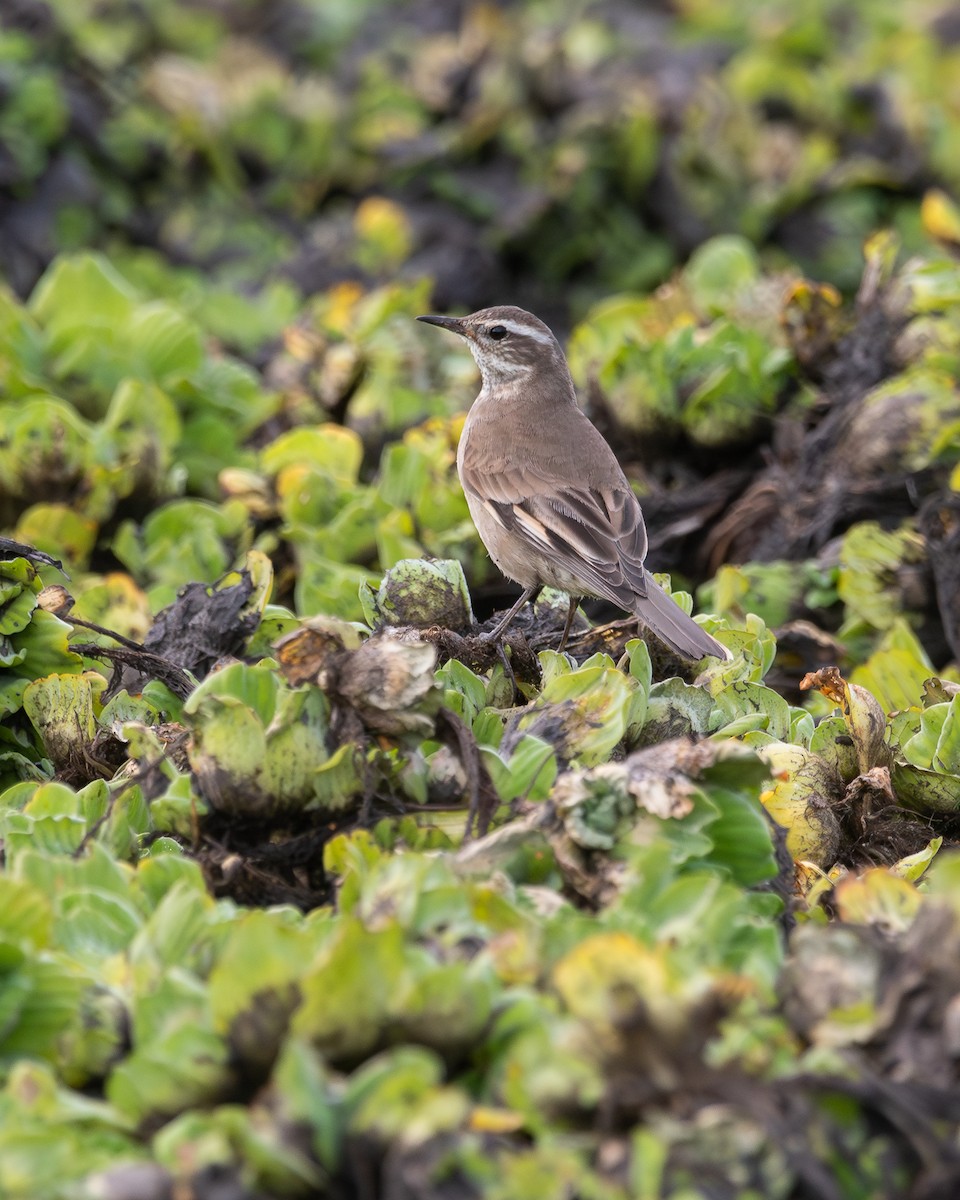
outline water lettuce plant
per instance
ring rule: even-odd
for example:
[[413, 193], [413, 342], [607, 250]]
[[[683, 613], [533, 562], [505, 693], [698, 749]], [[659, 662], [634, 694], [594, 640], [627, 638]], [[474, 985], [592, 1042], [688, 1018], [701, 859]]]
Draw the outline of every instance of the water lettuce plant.
[[[652, 1198], [925, 1196], [960, 1192], [956, 1158], [960, 753], [960, 411], [956, 29], [926, 3], [686, 3], [658, 9], [586, 1], [563, 14], [534, 0], [463, 6], [333, 3], [16, 4], [0, 30], [0, 140], [4, 194], [0, 261], [0, 1196], [33, 1200], [191, 1195]], [[477, 392], [470, 362], [411, 318], [511, 300], [538, 311], [567, 343], [582, 401], [615, 446], [642, 501], [662, 582], [732, 653], [697, 676], [622, 615], [584, 604], [566, 655], [555, 652], [565, 601], [547, 592], [498, 646], [481, 635], [509, 599], [471, 524], [454, 468], [463, 410]]]

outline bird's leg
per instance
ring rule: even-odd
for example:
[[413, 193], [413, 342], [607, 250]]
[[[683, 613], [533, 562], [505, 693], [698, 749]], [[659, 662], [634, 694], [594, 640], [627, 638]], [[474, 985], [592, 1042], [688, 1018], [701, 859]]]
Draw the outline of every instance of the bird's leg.
[[564, 627], [560, 642], [558, 649], [558, 653], [563, 653], [567, 642], [574, 617], [580, 602], [580, 597], [572, 595], [569, 598], [569, 605]]
[[541, 589], [540, 585], [527, 587], [512, 607], [498, 623], [495, 628], [482, 636], [484, 640], [493, 641], [499, 639], [523, 606], [538, 594]]

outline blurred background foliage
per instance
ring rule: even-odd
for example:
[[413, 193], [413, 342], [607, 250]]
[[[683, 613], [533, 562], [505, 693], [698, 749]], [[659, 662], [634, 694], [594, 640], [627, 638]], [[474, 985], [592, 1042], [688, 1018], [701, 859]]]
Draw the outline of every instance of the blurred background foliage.
[[712, 234], [740, 233], [777, 262], [850, 290], [860, 277], [859, 243], [879, 225], [896, 226], [909, 250], [924, 244], [917, 201], [928, 187], [960, 187], [956, 78], [960, 21], [948, 4], [920, 0], [768, 0], [746, 7], [728, 0], [521, 2], [337, 0], [6, 0], [0, 42], [0, 181], [5, 195], [0, 223], [0, 269], [19, 295], [26, 295], [57, 252], [96, 245], [136, 282], [176, 300], [228, 346], [251, 354], [295, 312], [299, 298], [321, 293], [340, 280], [433, 279], [435, 306], [472, 309], [508, 296], [564, 328], [610, 292], [652, 288]]
[[[907, 390], [916, 413], [910, 471], [943, 465], [921, 499], [942, 485], [960, 441], [949, 433], [957, 346], [950, 296], [960, 290], [950, 250], [959, 240], [956, 75], [960, 20], [948, 5], [911, 0], [648, 4], [611, 0], [565, 4], [330, 0], [8, 0], [0, 13], [0, 397], [6, 437], [0, 451], [1, 527], [96, 575], [123, 568], [146, 590], [153, 611], [189, 579], [213, 579], [253, 545], [275, 558], [281, 598], [301, 609], [360, 616], [357, 590], [399, 559], [427, 553], [463, 559], [472, 584], [497, 586], [451, 476], [456, 419], [473, 394], [473, 366], [459, 348], [412, 326], [415, 313], [513, 301], [542, 314], [569, 343], [574, 376], [593, 414], [628, 463], [654, 529], [656, 565], [698, 581], [729, 560], [812, 559], [821, 604], [836, 604], [837, 537], [858, 517], [903, 522], [912, 512], [840, 511], [816, 533], [789, 530], [750, 506], [749, 482], [769, 459], [778, 420], [809, 427], [837, 397], [830, 378], [857, 317], [848, 307], [864, 273], [863, 240], [880, 226], [896, 232], [895, 250], [875, 251], [871, 266], [891, 285], [890, 255], [932, 257], [898, 286], [858, 384], [863, 392], [913, 363], [923, 370], [892, 386], [888, 408]], [[692, 538], [740, 498], [728, 528]], [[891, 351], [894, 335], [909, 321], [913, 340]], [[762, 607], [767, 590], [753, 586], [748, 600]]]
[[[21, 1197], [278, 1196], [390, 1195], [849, 1198], [956, 1194], [958, 875], [960, 788], [960, 210], [960, 7], [948, 0], [78, 0], [0, 2], [0, 533], [65, 560], [75, 609], [12, 548], [0, 570], [0, 1196]], [[514, 643], [513, 666], [436, 655], [429, 637], [391, 638], [390, 627], [417, 624], [458, 639], [505, 598], [455, 482], [456, 441], [477, 380], [464, 346], [415, 324], [414, 315], [513, 302], [538, 312], [559, 334], [584, 404], [622, 458], [651, 525], [651, 565], [691, 585], [733, 658], [687, 683], [623, 629], [571, 659]], [[200, 679], [224, 652], [245, 659], [177, 692], [172, 674], [110, 696], [87, 620], [141, 643], [189, 616], [189, 583], [237, 637], [183, 664]], [[483, 787], [493, 833], [462, 846], [464, 796]], [[798, 926], [787, 938], [779, 895], [795, 884]], [[531, 620], [550, 626], [550, 597]]]

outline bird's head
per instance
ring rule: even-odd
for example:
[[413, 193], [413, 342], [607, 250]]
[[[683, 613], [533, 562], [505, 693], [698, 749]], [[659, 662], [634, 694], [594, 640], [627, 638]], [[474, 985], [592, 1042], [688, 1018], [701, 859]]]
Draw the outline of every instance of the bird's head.
[[465, 317], [454, 317], [427, 315], [416, 319], [457, 333], [466, 339], [480, 370], [484, 386], [519, 383], [559, 371], [568, 379], [568, 371], [563, 353], [555, 337], [544, 323], [529, 312], [514, 306], [498, 306], [480, 310]]

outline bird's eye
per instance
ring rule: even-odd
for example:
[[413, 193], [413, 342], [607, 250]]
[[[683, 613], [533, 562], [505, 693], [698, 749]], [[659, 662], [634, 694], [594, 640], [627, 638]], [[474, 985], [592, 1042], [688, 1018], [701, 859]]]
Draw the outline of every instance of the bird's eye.
[[489, 329], [489, 336], [493, 339], [498, 341], [501, 340], [507, 336], [508, 330], [502, 325], [495, 325]]

